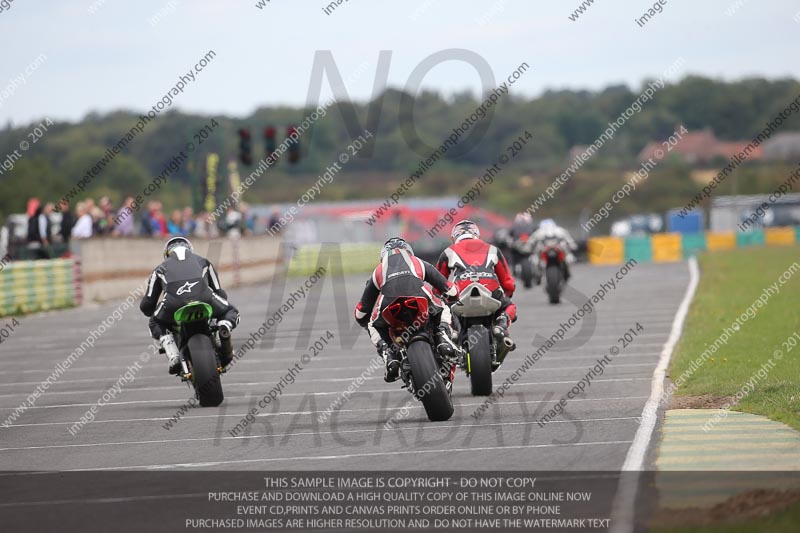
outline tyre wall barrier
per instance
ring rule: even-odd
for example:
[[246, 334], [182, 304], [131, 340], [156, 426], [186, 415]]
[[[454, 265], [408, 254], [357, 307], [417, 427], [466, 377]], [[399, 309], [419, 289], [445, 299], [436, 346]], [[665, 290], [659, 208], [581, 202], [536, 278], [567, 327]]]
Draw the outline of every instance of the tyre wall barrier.
[[81, 303], [80, 273], [78, 261], [71, 259], [54, 259], [50, 260], [35, 260], [14, 261], [4, 264], [0, 272], [0, 316], [9, 316], [76, 306]]
[[770, 246], [793, 246], [800, 243], [800, 226], [791, 226], [760, 229], [746, 232], [733, 232], [677, 233], [663, 233], [640, 237], [593, 237], [588, 240], [589, 263], [599, 265], [608, 265], [621, 264], [632, 258], [639, 262], [675, 262], [689, 257], [700, 251], [714, 251], [765, 245]]

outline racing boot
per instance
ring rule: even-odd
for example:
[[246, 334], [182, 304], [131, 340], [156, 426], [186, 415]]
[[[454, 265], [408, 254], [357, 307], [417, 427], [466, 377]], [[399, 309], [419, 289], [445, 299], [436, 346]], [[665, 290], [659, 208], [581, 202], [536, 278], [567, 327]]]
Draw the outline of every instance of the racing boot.
[[509, 352], [514, 350], [516, 347], [515, 342], [509, 337], [508, 328], [510, 320], [508, 315], [505, 313], [500, 313], [495, 320], [495, 324], [493, 328], [493, 333], [498, 342], [504, 345]]
[[220, 342], [220, 350], [219, 355], [221, 364], [223, 369], [231, 363], [233, 359], [233, 351], [231, 337], [233, 326], [228, 320], [220, 320], [218, 323], [218, 330]]
[[453, 335], [451, 327], [447, 324], [441, 323], [436, 329], [435, 337], [436, 341], [436, 349], [438, 354], [445, 360], [456, 360], [460, 354], [461, 351], [452, 340]]
[[158, 339], [161, 348], [163, 349], [169, 360], [169, 373], [173, 375], [179, 375], [182, 369], [181, 361], [179, 351], [173, 336], [170, 332]]
[[386, 341], [380, 340], [377, 346], [378, 353], [383, 359], [385, 363], [385, 371], [384, 378], [385, 382], [390, 383], [397, 381], [399, 378], [399, 374], [401, 363], [400, 357], [396, 350], [392, 349]]

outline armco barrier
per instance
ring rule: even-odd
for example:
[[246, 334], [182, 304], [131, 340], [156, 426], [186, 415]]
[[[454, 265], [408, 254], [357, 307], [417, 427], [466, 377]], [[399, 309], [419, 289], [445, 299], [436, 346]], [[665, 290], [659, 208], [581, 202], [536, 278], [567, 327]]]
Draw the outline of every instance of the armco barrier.
[[765, 245], [776, 246], [790, 246], [800, 243], [800, 226], [759, 229], [747, 232], [714, 232], [682, 234], [678, 233], [662, 233], [644, 237], [630, 237], [623, 239], [615, 237], [591, 237], [588, 242], [589, 262], [596, 265], [620, 264], [629, 259], [635, 259], [639, 262], [674, 262], [691, 256], [700, 251], [706, 250], [710, 251], [729, 250], [739, 247], [745, 247]]
[[75, 263], [70, 259], [52, 259], [54, 260], [14, 261], [6, 265], [0, 272], [0, 317], [74, 306], [79, 304]]
[[[364, 273], [369, 272], [378, 264], [382, 247], [379, 243], [330, 243], [324, 244], [303, 245], [297, 249], [290, 262], [287, 275], [294, 276], [307, 276], [312, 274], [321, 266], [325, 267], [328, 274], [339, 273], [349, 274], [354, 273]], [[321, 249], [326, 253], [320, 260]]]

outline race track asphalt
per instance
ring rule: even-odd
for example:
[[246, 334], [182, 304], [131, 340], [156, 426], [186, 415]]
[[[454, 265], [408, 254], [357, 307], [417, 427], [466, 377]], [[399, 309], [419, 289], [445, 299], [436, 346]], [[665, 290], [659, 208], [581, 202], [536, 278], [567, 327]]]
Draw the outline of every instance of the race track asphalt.
[[[315, 287], [321, 290], [317, 311], [303, 298], [267, 336], [274, 334], [274, 343], [260, 343], [223, 377], [226, 399], [220, 408], [192, 408], [168, 429], [164, 427], [191, 395], [187, 386], [167, 374], [165, 356], [149, 359], [113, 400], [97, 409], [96, 419], [72, 435], [68, 429], [136, 362], [148, 343], [146, 319], [133, 307], [9, 427], [0, 427], [0, 470], [149, 469], [191, 468], [233, 470], [532, 470], [611, 471], [620, 469], [638, 426], [638, 420], [650, 391], [652, 375], [689, 279], [687, 264], [637, 264], [595, 308], [476, 421], [471, 415], [484, 399], [470, 396], [468, 379], [459, 373], [454, 388], [455, 415], [445, 423], [429, 423], [420, 404], [412, 401], [407, 416], [386, 427], [412, 397], [397, 384], [384, 384], [381, 370], [368, 370], [374, 351], [365, 333], [352, 329], [350, 312], [364, 284], [364, 275], [325, 279]], [[4, 421], [120, 302], [19, 318], [20, 324], [0, 349], [0, 412]], [[541, 287], [517, 291], [519, 319], [511, 329], [518, 346], [494, 377], [496, 385], [517, 370], [525, 356], [535, 351], [534, 336], [548, 337], [619, 270], [617, 266], [576, 265], [567, 302], [549, 306]], [[541, 427], [537, 422], [638, 322], [644, 330], [612, 360], [586, 391], [566, 404], [565, 413]], [[235, 334], [237, 348], [266, 317], [270, 288], [266, 285], [231, 290], [230, 298], [241, 310], [243, 319]], [[257, 404], [297, 362], [303, 369], [265, 409]], [[326, 409], [363, 373], [367, 378], [333, 416], [319, 421]], [[300, 361], [308, 345], [330, 330], [335, 339], [305, 365]], [[230, 432], [251, 408], [257, 408], [256, 421], [234, 437]], [[292, 277], [286, 284], [287, 294], [271, 301], [281, 301], [304, 279]]]

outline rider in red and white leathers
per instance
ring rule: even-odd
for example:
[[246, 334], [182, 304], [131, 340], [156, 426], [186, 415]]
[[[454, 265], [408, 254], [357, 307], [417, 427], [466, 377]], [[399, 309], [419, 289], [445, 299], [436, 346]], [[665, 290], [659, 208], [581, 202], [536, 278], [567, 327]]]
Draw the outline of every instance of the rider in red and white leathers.
[[545, 219], [540, 222], [539, 228], [532, 234], [531, 239], [534, 244], [534, 250], [535, 258], [539, 256], [545, 246], [549, 243], [557, 244], [563, 248], [566, 253], [566, 262], [564, 266], [565, 280], [569, 280], [570, 276], [570, 272], [569, 265], [575, 262], [575, 257], [573, 253], [577, 248], [577, 244], [567, 230], [559, 226], [551, 219]]
[[448, 359], [455, 357], [459, 350], [452, 340], [451, 315], [449, 307], [432, 291], [431, 287], [446, 299], [454, 299], [457, 293], [455, 286], [450, 282], [432, 265], [414, 256], [411, 246], [402, 238], [392, 238], [387, 241], [381, 254], [381, 260], [374, 270], [354, 311], [356, 321], [368, 330], [371, 339], [386, 364], [385, 382], [395, 381], [399, 377], [400, 360], [397, 348], [389, 332], [389, 327], [381, 315], [385, 307], [391, 304], [396, 298], [420, 296], [428, 299], [430, 319], [435, 331], [437, 353]]
[[515, 289], [515, 283], [507, 261], [497, 247], [480, 240], [480, 232], [475, 222], [464, 220], [455, 225], [451, 233], [452, 245], [442, 253], [437, 263], [437, 269], [456, 284], [459, 292], [471, 283], [476, 276], [479, 282], [492, 292], [494, 298], [501, 301], [502, 305], [495, 314], [493, 333], [499, 342], [503, 342], [511, 351], [516, 347], [508, 332], [509, 323], [516, 321], [516, 307], [511, 300]]

